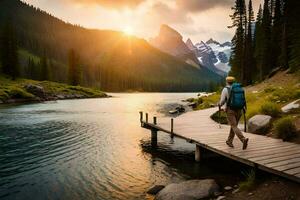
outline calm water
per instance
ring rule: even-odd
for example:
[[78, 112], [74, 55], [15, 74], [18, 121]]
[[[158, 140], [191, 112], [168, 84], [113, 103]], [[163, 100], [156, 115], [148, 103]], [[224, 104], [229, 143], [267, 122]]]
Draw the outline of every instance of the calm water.
[[166, 109], [170, 109], [170, 105], [178, 103], [183, 100], [196, 94], [141, 94], [113, 94], [115, 98], [103, 99], [69, 100], [36, 104], [13, 106], [0, 106], [0, 199], [65, 199], [69, 200], [80, 199], [145, 199], [147, 190], [154, 185], [175, 182], [196, 177], [219, 176], [209, 166], [196, 164], [193, 160], [193, 153], [194, 146], [180, 140], [171, 141], [169, 137], [164, 134], [158, 135], [159, 146], [158, 150], [152, 150], [149, 144], [149, 131], [140, 128], [138, 111], [142, 110], [162, 116]]

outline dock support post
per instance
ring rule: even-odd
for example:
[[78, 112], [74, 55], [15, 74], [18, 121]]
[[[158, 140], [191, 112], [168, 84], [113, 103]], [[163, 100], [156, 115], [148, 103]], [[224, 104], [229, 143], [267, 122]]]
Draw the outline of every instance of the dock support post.
[[196, 144], [195, 155], [195, 160], [196, 162], [200, 162], [201, 160], [201, 147], [200, 146]]
[[140, 113], [140, 120], [142, 123], [143, 119], [143, 112], [142, 111], [138, 112]]
[[146, 123], [148, 123], [148, 113], [146, 113]]
[[138, 112], [140, 113], [140, 121], [142, 127], [143, 117], [143, 112], [142, 111]]
[[171, 138], [175, 137], [174, 136], [173, 134], [174, 130], [174, 120], [175, 119], [171, 118]]
[[[153, 129], [155, 128], [151, 129], [151, 146], [153, 147], [157, 147], [157, 129]], [[153, 117], [153, 124], [155, 124], [156, 126], [157, 122], [157, 118], [155, 117]]]

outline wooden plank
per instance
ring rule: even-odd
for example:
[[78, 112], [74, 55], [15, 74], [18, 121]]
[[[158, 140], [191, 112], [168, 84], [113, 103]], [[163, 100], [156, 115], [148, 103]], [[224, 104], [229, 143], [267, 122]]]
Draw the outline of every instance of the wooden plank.
[[[235, 148], [230, 148], [225, 144], [230, 130], [229, 126], [223, 124], [221, 130], [217, 123], [210, 119], [210, 115], [217, 110], [213, 108], [205, 110], [186, 113], [174, 119], [173, 135], [188, 141], [226, 157], [252, 166], [256, 166], [260, 169], [291, 179], [300, 183], [300, 145], [290, 143], [260, 135], [258, 135], [247, 133], [243, 133], [245, 137], [250, 138], [247, 150], [241, 150], [242, 144], [237, 138], [234, 141]], [[158, 125], [146, 123], [144, 127], [146, 128], [153, 129], [170, 134], [171, 134], [171, 122], [170, 118], [158, 119]]]
[[295, 158], [284, 160], [285, 161], [274, 162], [266, 164], [265, 164], [266, 166], [274, 168], [274, 167], [278, 167], [292, 164], [297, 163], [299, 163], [300, 165], [300, 157], [296, 158]]
[[286, 172], [284, 173], [295, 175], [300, 173], [300, 167], [296, 167], [298, 168], [295, 168], [283, 171]]
[[[284, 171], [300, 167], [300, 162], [296, 162], [296, 163], [289, 164], [281, 166], [275, 167], [271, 167], [269, 168], [274, 168], [276, 170], [280, 171]], [[265, 166], [270, 167], [268, 165]]]
[[263, 160], [257, 159], [251, 159], [256, 162], [260, 162], [260, 160], [262, 164], [269, 164], [271, 163], [283, 161], [295, 158], [300, 158], [300, 154], [293, 154], [291, 155], [286, 156], [288, 155], [286, 155], [278, 157], [266, 159], [261, 159]]

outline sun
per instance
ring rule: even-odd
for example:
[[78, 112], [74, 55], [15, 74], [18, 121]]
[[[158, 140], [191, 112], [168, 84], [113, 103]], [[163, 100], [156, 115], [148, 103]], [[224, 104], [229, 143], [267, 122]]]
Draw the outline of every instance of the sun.
[[130, 36], [133, 35], [134, 31], [132, 27], [128, 26], [123, 29], [123, 33]]

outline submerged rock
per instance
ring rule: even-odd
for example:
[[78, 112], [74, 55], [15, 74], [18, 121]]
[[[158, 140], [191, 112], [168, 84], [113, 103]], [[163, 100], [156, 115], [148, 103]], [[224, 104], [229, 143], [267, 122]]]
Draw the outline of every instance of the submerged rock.
[[159, 192], [155, 198], [155, 200], [196, 200], [209, 197], [214, 195], [214, 193], [218, 192], [219, 188], [215, 181], [211, 179], [208, 179], [204, 180], [194, 180], [186, 181], [179, 183], [175, 183], [168, 185], [162, 190]]
[[287, 113], [293, 112], [295, 109], [299, 109], [300, 107], [300, 99], [297, 100], [292, 102], [288, 104], [281, 108], [282, 112]]
[[248, 124], [248, 132], [252, 133], [261, 134], [265, 134], [271, 126], [271, 121], [272, 117], [267, 115], [256, 115], [249, 119]]
[[148, 190], [147, 193], [151, 195], [155, 195], [163, 189], [166, 187], [163, 185], [155, 185], [155, 186]]

